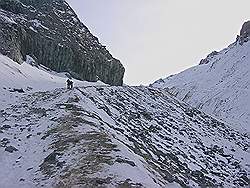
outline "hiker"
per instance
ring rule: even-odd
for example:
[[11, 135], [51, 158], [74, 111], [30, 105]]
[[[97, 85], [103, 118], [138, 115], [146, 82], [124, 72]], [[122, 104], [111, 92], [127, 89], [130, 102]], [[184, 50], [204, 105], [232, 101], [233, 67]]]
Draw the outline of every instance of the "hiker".
[[70, 81], [70, 89], [73, 89], [73, 81]]
[[67, 84], [67, 89], [73, 89], [73, 81], [72, 81], [68, 79], [66, 82]]

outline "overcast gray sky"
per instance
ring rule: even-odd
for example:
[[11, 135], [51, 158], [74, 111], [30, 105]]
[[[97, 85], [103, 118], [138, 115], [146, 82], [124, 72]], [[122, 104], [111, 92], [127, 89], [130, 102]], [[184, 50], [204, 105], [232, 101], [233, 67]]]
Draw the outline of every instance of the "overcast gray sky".
[[76, 12], [81, 20], [90, 30], [93, 34], [97, 36], [102, 44], [107, 46], [112, 55], [120, 60], [125, 67], [126, 71], [124, 80], [126, 84], [132, 85], [149, 84], [160, 78], [164, 78], [169, 75], [177, 73], [196, 64], [213, 50], [219, 50], [227, 46], [234, 41], [244, 21], [250, 20], [250, 0], [67, 0]]

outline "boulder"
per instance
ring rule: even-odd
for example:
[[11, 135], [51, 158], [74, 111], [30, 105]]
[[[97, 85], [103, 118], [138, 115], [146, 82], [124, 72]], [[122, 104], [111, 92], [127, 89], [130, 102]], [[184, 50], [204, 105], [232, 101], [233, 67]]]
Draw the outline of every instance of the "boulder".
[[19, 150], [17, 149], [13, 146], [9, 146], [5, 148], [5, 152], [6, 151], [10, 153], [12, 153]]

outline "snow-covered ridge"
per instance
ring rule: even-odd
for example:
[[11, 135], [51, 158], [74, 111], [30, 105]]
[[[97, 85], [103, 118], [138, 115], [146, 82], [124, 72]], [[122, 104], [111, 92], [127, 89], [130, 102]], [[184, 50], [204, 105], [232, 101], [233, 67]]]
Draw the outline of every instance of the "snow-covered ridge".
[[205, 112], [224, 120], [232, 125], [232, 127], [237, 128], [243, 131], [250, 131], [250, 87], [249, 89], [250, 81], [250, 42], [243, 42], [237, 41], [225, 49], [210, 56], [199, 65], [188, 69], [178, 74], [156, 81], [152, 86], [159, 88], [165, 88], [172, 94], [178, 98], [190, 104], [194, 107], [201, 109]]
[[[20, 65], [4, 56], [0, 56], [1, 69], [0, 76], [1, 83], [0, 88], [0, 123], [0, 187], [25, 188], [42, 187], [46, 188], [61, 187], [102, 187], [106, 188], [127, 187], [151, 188], [170, 187], [230, 187], [249, 186], [250, 159], [249, 152], [249, 136], [232, 129], [226, 124], [217, 120], [173, 97], [163, 89], [144, 87], [116, 87], [96, 85], [86, 82], [74, 81], [77, 86], [72, 90], [67, 90], [64, 85], [65, 77], [49, 71], [42, 67], [32, 66], [32, 58], [28, 58], [28, 62]], [[23, 87], [26, 93], [11, 93], [8, 88]]]

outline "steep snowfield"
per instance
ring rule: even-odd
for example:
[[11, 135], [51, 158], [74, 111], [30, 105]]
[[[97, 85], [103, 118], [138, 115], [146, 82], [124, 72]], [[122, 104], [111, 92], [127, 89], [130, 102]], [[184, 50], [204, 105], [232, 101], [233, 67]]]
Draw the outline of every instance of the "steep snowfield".
[[216, 53], [209, 55], [204, 64], [199, 65], [186, 70], [178, 74], [156, 81], [152, 86], [159, 88], [166, 88], [172, 94], [178, 98], [190, 104], [194, 107], [201, 109], [205, 112], [224, 120], [232, 125], [232, 127], [237, 128], [242, 131], [250, 131], [250, 56], [250, 42], [247, 42], [241, 45], [237, 42], [216, 54]]
[[[72, 90], [68, 90], [64, 88], [65, 79], [27, 64], [18, 65], [1, 55], [1, 73], [0, 78], [8, 83], [3, 90], [5, 82], [1, 82], [1, 93], [14, 96], [13, 100], [5, 100], [1, 94], [0, 127], [0, 187], [6, 188], [61, 187], [108, 187], [145, 187], [149, 188], [166, 187], [246, 187], [250, 185], [249, 175], [250, 169], [249, 135], [241, 133], [231, 128], [227, 124], [220, 122], [200, 111], [174, 98], [163, 89], [144, 87], [125, 87], [93, 86], [80, 82], [81, 87], [77, 87]], [[26, 93], [9, 93], [9, 87], [23, 87]], [[32, 86], [34, 91], [25, 89]]]

